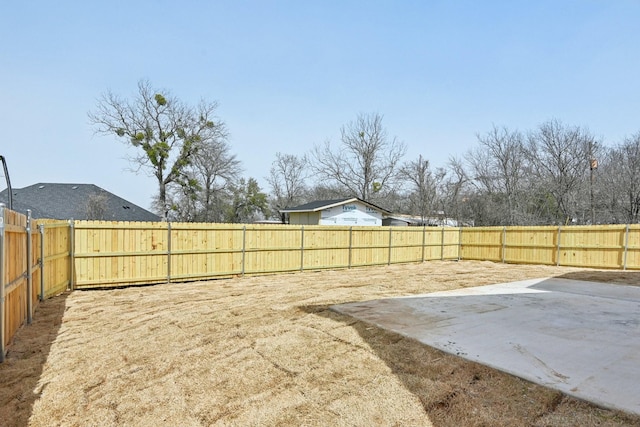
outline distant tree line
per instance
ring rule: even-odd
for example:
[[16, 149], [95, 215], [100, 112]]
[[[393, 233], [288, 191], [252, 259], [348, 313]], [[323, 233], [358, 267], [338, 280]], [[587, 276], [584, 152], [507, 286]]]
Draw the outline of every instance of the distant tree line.
[[271, 192], [265, 193], [255, 178], [244, 179], [241, 162], [232, 152], [225, 123], [214, 115], [218, 104], [201, 101], [197, 106], [189, 106], [166, 92], [153, 89], [147, 81], [140, 81], [134, 100], [124, 100], [109, 92], [104, 94], [89, 117], [99, 133], [113, 135], [137, 150], [131, 161], [137, 170], [143, 169], [157, 180], [158, 188], [155, 210], [167, 220], [207, 222], [250, 222], [267, 219], [287, 222], [280, 210], [315, 200], [356, 197], [398, 213], [409, 214], [429, 224], [445, 218], [476, 225], [536, 225], [638, 223], [640, 219], [640, 131], [609, 148], [584, 127], [567, 125], [554, 118], [533, 129], [520, 131], [494, 125], [487, 133], [477, 135], [477, 145], [461, 157], [451, 157], [444, 167], [432, 168], [428, 152], [411, 160], [405, 160], [406, 144], [388, 134], [379, 113], [361, 114], [340, 129], [340, 140], [337, 144], [329, 141], [314, 146], [310, 152], [300, 156], [277, 152], [266, 180]]
[[[640, 219], [640, 132], [626, 138], [617, 145], [608, 148], [584, 127], [567, 125], [556, 119], [552, 119], [524, 132], [494, 125], [487, 133], [477, 135], [477, 145], [460, 158], [451, 157], [445, 167], [432, 168], [426, 154], [413, 160], [403, 161], [404, 145], [388, 137], [381, 125], [382, 116], [375, 114], [360, 116], [342, 129], [342, 143], [335, 151], [328, 143], [314, 148], [310, 155], [301, 158], [277, 153], [269, 181], [272, 189], [291, 188], [289, 192], [274, 191], [270, 198], [272, 209], [277, 210], [315, 199], [357, 196], [394, 212], [410, 214], [426, 222], [446, 218], [462, 223], [488, 226], [638, 223]], [[302, 170], [294, 177], [281, 171], [296, 168]]]

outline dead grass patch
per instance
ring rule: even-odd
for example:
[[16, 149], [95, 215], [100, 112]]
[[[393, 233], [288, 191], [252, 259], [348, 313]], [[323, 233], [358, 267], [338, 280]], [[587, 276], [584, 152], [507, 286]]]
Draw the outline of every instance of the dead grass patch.
[[99, 291], [74, 292], [41, 304], [33, 325], [21, 329], [9, 349], [7, 362], [0, 366], [0, 420], [6, 426], [95, 426], [229, 425], [246, 426], [280, 425], [487, 426], [609, 426], [640, 425], [640, 418], [602, 409], [472, 362], [451, 355], [328, 310], [330, 304], [423, 293], [547, 276], [587, 275], [592, 280], [640, 284], [638, 273], [613, 274], [608, 272], [539, 266], [504, 265], [485, 262], [433, 262], [362, 269], [315, 272]]

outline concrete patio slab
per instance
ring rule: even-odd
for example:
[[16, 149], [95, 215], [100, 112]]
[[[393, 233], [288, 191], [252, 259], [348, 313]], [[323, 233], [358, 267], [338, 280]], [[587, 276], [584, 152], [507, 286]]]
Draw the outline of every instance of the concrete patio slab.
[[640, 415], [640, 287], [553, 278], [544, 278], [407, 297], [334, 305], [333, 310], [412, 338], [428, 345], [470, 360], [475, 361], [605, 407]]

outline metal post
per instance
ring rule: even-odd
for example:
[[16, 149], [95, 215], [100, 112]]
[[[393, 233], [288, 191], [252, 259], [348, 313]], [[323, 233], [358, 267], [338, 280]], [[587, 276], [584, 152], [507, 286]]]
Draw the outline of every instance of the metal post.
[[7, 165], [6, 159], [4, 156], [0, 155], [0, 162], [2, 163], [3, 167], [4, 174], [7, 187], [7, 195], [8, 207], [11, 211], [13, 208], [13, 193], [8, 170]]
[[630, 227], [628, 223], [626, 226], [625, 233], [624, 245], [623, 264], [623, 270], [626, 270], [627, 260], [628, 249], [629, 233], [629, 231]]
[[557, 240], [557, 251], [556, 255], [557, 257], [556, 262], [556, 266], [559, 266], [560, 264], [560, 256], [561, 238], [560, 240], [561, 234], [561, 226], [558, 227]]
[[389, 238], [388, 257], [388, 265], [392, 264], [391, 263], [392, 251], [392, 228], [390, 225], [389, 230]]
[[304, 271], [304, 225], [301, 225], [301, 252], [300, 267], [300, 271]]
[[44, 287], [45, 283], [44, 266], [45, 244], [45, 239], [44, 224], [39, 224], [38, 229], [40, 236], [40, 261], [39, 259], [40, 265], [40, 290], [39, 299], [41, 302], [44, 301]]
[[594, 197], [594, 170], [596, 170], [598, 166], [598, 162], [594, 155], [593, 151], [594, 147], [594, 140], [589, 140], [589, 155], [590, 177], [590, 203], [591, 225], [595, 225], [595, 220]]
[[26, 244], [27, 252], [27, 299], [27, 323], [30, 324], [32, 323], [33, 313], [33, 306], [32, 295], [33, 291], [32, 272], [32, 241], [31, 224], [32, 220], [31, 215], [31, 210], [27, 210], [27, 240]]
[[353, 228], [352, 225], [349, 229], [349, 239], [348, 258], [348, 268], [351, 268], [352, 260], [352, 232]]
[[5, 352], [5, 274], [5, 250], [4, 246], [5, 242], [4, 240], [5, 236], [5, 208], [4, 204], [0, 204], [0, 362], [4, 362], [6, 353]]
[[171, 250], [172, 244], [171, 233], [172, 235], [171, 226], [171, 222], [167, 222], [167, 283], [171, 283]]
[[70, 218], [69, 223], [69, 260], [70, 258], [69, 267], [70, 268], [69, 275], [69, 288], [72, 292], [74, 290], [75, 280], [75, 235], [75, 227], [74, 220]]

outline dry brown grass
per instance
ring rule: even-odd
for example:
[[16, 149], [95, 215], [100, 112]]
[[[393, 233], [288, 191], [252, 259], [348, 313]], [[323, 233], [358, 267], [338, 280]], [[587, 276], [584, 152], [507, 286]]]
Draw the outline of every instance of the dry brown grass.
[[4, 426], [162, 426], [166, 425], [311, 426], [429, 426], [607, 426], [640, 425], [640, 418], [595, 407], [534, 384], [442, 352], [328, 310], [331, 304], [551, 276], [640, 284], [639, 273], [605, 272], [538, 266], [518, 266], [479, 262], [431, 262], [419, 264], [244, 278], [99, 291], [74, 292], [45, 302], [39, 308], [33, 325], [21, 329], [10, 348], [7, 361], [0, 366], [0, 423]]

